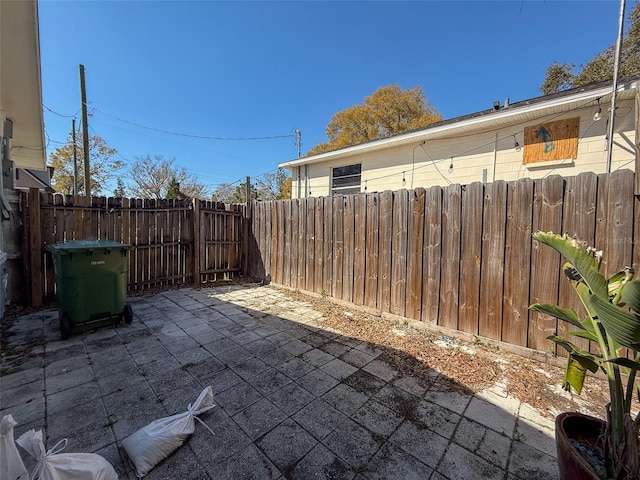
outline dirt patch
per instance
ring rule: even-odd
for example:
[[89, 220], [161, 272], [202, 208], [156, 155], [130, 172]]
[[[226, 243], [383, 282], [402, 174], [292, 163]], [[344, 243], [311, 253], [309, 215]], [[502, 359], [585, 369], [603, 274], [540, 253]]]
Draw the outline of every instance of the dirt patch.
[[329, 297], [321, 298], [282, 288], [271, 286], [294, 300], [312, 304], [315, 310], [323, 314], [322, 325], [344, 335], [366, 341], [383, 350], [381, 357], [402, 374], [417, 377], [425, 387], [433, 382], [434, 372], [439, 372], [438, 389], [459, 391], [463, 393], [477, 392], [502, 382], [508, 394], [534, 407], [550, 418], [563, 411], [579, 411], [603, 418], [608, 399], [608, 386], [604, 379], [597, 377], [588, 378], [580, 396], [570, 394], [561, 389], [564, 373], [563, 369], [523, 357], [486, 344], [480, 341], [472, 344], [456, 339], [411, 328], [407, 323], [390, 320], [333, 302]]

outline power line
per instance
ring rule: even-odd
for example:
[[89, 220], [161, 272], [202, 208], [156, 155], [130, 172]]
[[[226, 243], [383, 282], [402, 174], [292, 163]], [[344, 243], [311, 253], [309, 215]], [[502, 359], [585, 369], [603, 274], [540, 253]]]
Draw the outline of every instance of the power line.
[[169, 135], [191, 138], [210, 140], [229, 141], [244, 141], [267, 140], [283, 138], [289, 138], [295, 136], [291, 134], [271, 136], [253, 137], [217, 137], [211, 136], [190, 134], [170, 131], [147, 126], [142, 124], [124, 119], [121, 118], [106, 112], [94, 106], [93, 105], [92, 109], [121, 122], [126, 123], [141, 128]]
[[55, 115], [59, 116], [63, 118], [72, 118], [76, 116], [81, 111], [79, 110], [72, 115], [66, 115], [59, 113], [55, 111], [43, 104], [43, 107], [47, 110]]

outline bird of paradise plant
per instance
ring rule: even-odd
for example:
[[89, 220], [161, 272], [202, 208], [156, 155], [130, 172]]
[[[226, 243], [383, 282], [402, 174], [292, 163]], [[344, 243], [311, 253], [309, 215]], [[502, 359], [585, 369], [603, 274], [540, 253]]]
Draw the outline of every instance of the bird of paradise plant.
[[[605, 466], [608, 478], [619, 480], [640, 479], [640, 445], [639, 436], [640, 414], [632, 417], [631, 409], [634, 397], [640, 398], [636, 375], [640, 367], [640, 280], [633, 280], [633, 271], [629, 266], [607, 279], [599, 271], [603, 253], [592, 248], [582, 249], [573, 239], [552, 233], [538, 232], [533, 235], [534, 239], [553, 248], [567, 259], [562, 269], [577, 293], [588, 315], [582, 321], [575, 310], [564, 308], [551, 304], [532, 304], [530, 310], [553, 316], [576, 328], [565, 334], [587, 339], [598, 344], [601, 353], [591, 353], [581, 349], [562, 336], [552, 335], [547, 338], [567, 350], [569, 354], [563, 384], [565, 390], [580, 394], [588, 371], [595, 373], [600, 370], [607, 376], [611, 402], [607, 405], [604, 438]], [[623, 347], [633, 354], [631, 359], [623, 355]]]

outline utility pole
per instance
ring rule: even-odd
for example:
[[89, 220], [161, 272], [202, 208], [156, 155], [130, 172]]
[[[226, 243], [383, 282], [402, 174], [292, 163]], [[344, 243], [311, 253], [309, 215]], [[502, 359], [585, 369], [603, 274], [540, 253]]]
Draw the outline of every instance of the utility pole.
[[611, 173], [612, 155], [613, 145], [614, 125], [616, 110], [616, 105], [620, 58], [623, 36], [624, 15], [625, 7], [625, 0], [620, 0], [620, 7], [618, 33], [614, 61], [613, 89], [612, 91], [611, 108], [608, 133], [608, 144], [606, 169], [606, 173]]
[[77, 160], [76, 137], [76, 128], [75, 123], [76, 119], [74, 117], [72, 120], [72, 131], [73, 153], [73, 193], [74, 197], [78, 195], [78, 177]]
[[296, 138], [296, 143], [298, 151], [298, 160], [301, 156], [302, 136], [302, 134], [301, 130], [297, 129], [295, 130]]
[[85, 82], [84, 65], [80, 64], [79, 66], [81, 97], [82, 117], [83, 127], [83, 146], [84, 168], [85, 205], [91, 206], [90, 168], [89, 151], [88, 115], [87, 112], [86, 91]]

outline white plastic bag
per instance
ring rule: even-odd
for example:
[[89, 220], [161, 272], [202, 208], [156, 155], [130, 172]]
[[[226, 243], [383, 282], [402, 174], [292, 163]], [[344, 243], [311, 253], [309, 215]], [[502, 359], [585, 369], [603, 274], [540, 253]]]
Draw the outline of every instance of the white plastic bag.
[[26, 480], [29, 476], [15, 444], [13, 429], [17, 423], [10, 414], [4, 416], [0, 422], [0, 480]]
[[189, 404], [186, 412], [155, 420], [149, 424], [133, 433], [122, 441], [122, 446], [136, 471], [136, 475], [140, 478], [144, 476], [155, 466], [183, 444], [186, 439], [195, 431], [195, 420], [199, 421], [213, 434], [209, 427], [196, 416], [209, 410], [214, 407], [212, 388], [209, 386], [203, 390], [193, 405]]
[[118, 476], [110, 463], [100, 455], [89, 453], [59, 453], [66, 447], [67, 439], [60, 441], [50, 451], [45, 451], [42, 435], [42, 431], [29, 430], [17, 439], [17, 444], [27, 451], [38, 461], [29, 479], [52, 480], [118, 480]]

